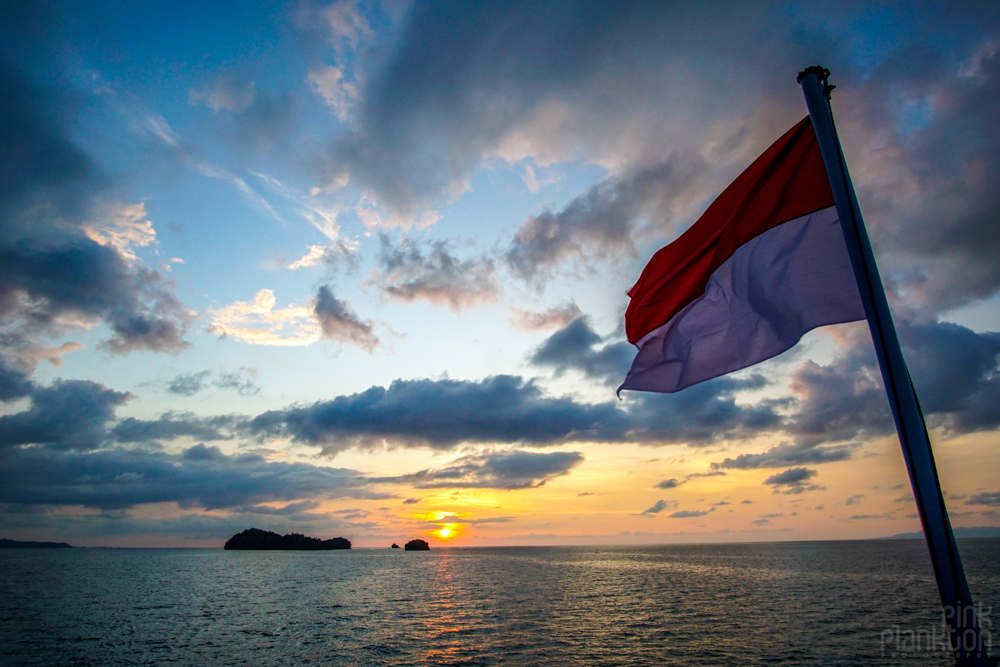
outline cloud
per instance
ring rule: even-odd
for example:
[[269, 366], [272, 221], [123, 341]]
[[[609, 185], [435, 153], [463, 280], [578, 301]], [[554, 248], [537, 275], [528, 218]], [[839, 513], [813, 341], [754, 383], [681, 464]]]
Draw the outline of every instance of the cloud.
[[767, 478], [764, 483], [770, 485], [776, 485], [785, 486], [802, 484], [819, 474], [814, 470], [803, 468], [792, 468], [778, 473]]
[[420, 498], [408, 498], [403, 501], [403, 504], [416, 504], [420, 502]]
[[845, 500], [845, 505], [853, 505], [860, 504], [861, 500], [866, 497], [863, 495], [853, 495], [849, 497]]
[[858, 445], [854, 444], [830, 446], [815, 446], [811, 444], [799, 445], [787, 443], [782, 443], [760, 454], [742, 454], [732, 458], [727, 457], [722, 462], [714, 462], [710, 465], [713, 470], [730, 469], [750, 469], [783, 467], [788, 465], [809, 463], [814, 464], [841, 461], [849, 459]]
[[575, 303], [572, 302], [541, 311], [527, 310], [512, 308], [512, 316], [510, 321], [519, 328], [528, 331], [542, 331], [552, 329], [561, 329], [584, 314]]
[[[753, 404], [738, 404], [735, 397], [738, 392], [760, 388], [768, 384], [763, 376], [753, 375], [748, 377], [728, 376], [697, 385], [675, 394], [655, 394], [635, 391], [627, 400], [630, 416], [635, 417], [635, 430], [630, 437], [645, 443], [658, 438], [695, 445], [707, 444], [723, 439], [740, 439], [764, 432], [779, 430], [784, 420], [778, 411], [790, 402], [786, 399], [766, 399]], [[533, 353], [530, 360], [533, 365], [552, 368], [559, 374], [571, 370], [579, 371], [586, 377], [602, 381], [606, 386], [614, 386], [622, 381], [634, 355], [634, 348], [626, 342], [608, 342], [593, 331], [586, 318], [578, 318], [546, 339]]]
[[144, 202], [134, 205], [119, 203], [102, 212], [102, 219], [98, 222], [84, 225], [82, 229], [89, 238], [100, 245], [114, 247], [122, 256], [131, 261], [138, 261], [132, 247], [146, 247], [156, 241], [156, 233], [151, 222], [147, 218]]
[[[337, 241], [334, 245], [315, 245], [309, 246], [308, 252], [299, 259], [289, 264], [286, 268], [293, 270], [315, 266], [320, 264], [334, 268], [344, 261], [350, 268], [357, 264], [356, 248], [344, 241]], [[326, 230], [331, 235], [336, 237], [336, 231]]]
[[209, 86], [204, 87], [200, 90], [190, 89], [188, 96], [188, 103], [193, 106], [204, 105], [216, 113], [222, 109], [238, 114], [246, 112], [254, 104], [256, 96], [256, 85], [255, 81], [239, 82], [236, 78], [228, 76], [220, 76]]
[[714, 507], [709, 510], [682, 510], [674, 512], [667, 517], [670, 518], [691, 518], [704, 516], [708, 514], [712, 511], [714, 511]]
[[[952, 435], [994, 428], [1000, 424], [1000, 416], [990, 407], [1000, 395], [1000, 376], [997, 372], [1000, 352], [1000, 333], [977, 333], [966, 327], [947, 322], [914, 319], [916, 313], [904, 311], [896, 320], [899, 336], [923, 411], [931, 426], [939, 425]], [[845, 340], [845, 347], [829, 365], [823, 366], [809, 360], [794, 370], [791, 387], [799, 399], [797, 408], [788, 421], [787, 430], [800, 443], [797, 447], [783, 446], [778, 454], [793, 455], [796, 450], [807, 456], [817, 454], [810, 446], [818, 443], [886, 435], [894, 430], [873, 349], [863, 328], [858, 328]], [[850, 458], [842, 446], [823, 448], [822, 460]], [[803, 458], [788, 463], [816, 463], [822, 461]]]
[[450, 380], [396, 380], [387, 388], [375, 386], [363, 392], [316, 403], [265, 412], [246, 422], [246, 431], [258, 437], [287, 437], [300, 444], [320, 447], [327, 456], [349, 448], [409, 445], [449, 449], [461, 443], [524, 443], [538, 446], [577, 442], [636, 442], [644, 444], [685, 443], [698, 446], [722, 440], [748, 437], [774, 429], [780, 421], [771, 404], [738, 406], [731, 395], [738, 389], [761, 386], [759, 379], [740, 380], [726, 378], [703, 384], [671, 397], [656, 396], [651, 400], [613, 401], [593, 404], [546, 396], [537, 384], [517, 376], [501, 375], [478, 381]]
[[315, 93], [321, 97], [335, 117], [342, 121], [347, 121], [349, 113], [359, 94], [357, 86], [349, 81], [345, 81], [343, 71], [336, 67], [327, 65], [311, 71], [307, 74], [306, 82]]
[[675, 478], [666, 479], [659, 482], [656, 486], [662, 489], [669, 489], [676, 488], [686, 483], [692, 479], [698, 478], [709, 477], [725, 476], [727, 473], [720, 471], [711, 471], [704, 473], [692, 473], [679, 480]]
[[[767, 66], [741, 87], [721, 85], [711, 71], [723, 72], [737, 63], [745, 64], [745, 52], [789, 38], [768, 13], [729, 7], [725, 17], [706, 25], [699, 13], [654, 2], [623, 8], [577, 2], [518, 7], [488, 1], [446, 11], [430, 5], [416, 7], [407, 15], [394, 50], [365, 80], [353, 130], [330, 145], [329, 165], [348, 165], [352, 175], [391, 209], [410, 212], [461, 189], [482, 160], [498, 155], [512, 164], [533, 156], [541, 167], [558, 160], [581, 159], [629, 173], [654, 170], [666, 155], [698, 144], [719, 117], [750, 115], [758, 93], [746, 95], [746, 85], [758, 92], [768, 72], [788, 62], [787, 71], [796, 72], [800, 53], [782, 44], [768, 51]], [[547, 227], [560, 248], [582, 247], [577, 238], [605, 238], [620, 247], [627, 242], [629, 216], [642, 210], [641, 198], [611, 192], [592, 208], [594, 225], [577, 225], [580, 235]], [[790, 94], [770, 96], [773, 105], [788, 104]], [[643, 180], [633, 176], [620, 179], [630, 184]], [[665, 118], [662, 108], [677, 110]], [[526, 260], [515, 265], [532, 270]]]
[[209, 386], [214, 386], [221, 389], [235, 391], [242, 396], [249, 396], [259, 394], [261, 390], [255, 381], [257, 370], [253, 368], [241, 368], [235, 371], [220, 373], [218, 378], [213, 381], [209, 380], [213, 372], [208, 370], [177, 375], [167, 382], [167, 392], [183, 396], [193, 396]]
[[393, 482], [411, 484], [419, 488], [492, 488], [508, 490], [535, 488], [542, 486], [553, 478], [566, 475], [584, 460], [583, 455], [577, 452], [538, 453], [521, 450], [492, 450], [464, 456], [439, 469], [429, 469], [392, 478]]
[[587, 317], [579, 317], [549, 337], [533, 352], [529, 362], [536, 366], [553, 368], [559, 375], [568, 370], [577, 370], [586, 377], [600, 380], [607, 385], [616, 385], [623, 381], [635, 355], [635, 347], [625, 341], [611, 342], [597, 348], [598, 344], [605, 343], [606, 339], [593, 332]]
[[273, 290], [263, 289], [256, 294], [253, 302], [237, 301], [219, 309], [208, 309], [213, 318], [207, 332], [225, 337], [232, 337], [239, 341], [255, 345], [276, 346], [307, 346], [319, 340], [321, 332], [316, 320], [314, 307], [293, 305], [286, 308], [275, 308], [276, 300]]
[[22, 369], [8, 363], [6, 359], [0, 356], [0, 401], [6, 402], [24, 397], [29, 395], [32, 389], [33, 385], [30, 378], [30, 373]]
[[112, 193], [113, 183], [90, 157], [63, 134], [74, 105], [65, 95], [32, 83], [26, 74], [2, 59], [0, 65], [0, 115], [5, 119], [0, 135], [1, 151], [16, 168], [0, 177], [0, 312], [7, 329], [31, 340], [41, 334], [60, 335], [69, 328], [90, 328], [104, 321], [112, 331], [102, 347], [112, 353], [123, 354], [138, 350], [176, 351], [188, 345], [182, 337], [193, 316], [174, 295], [174, 285], [159, 273], [137, 262], [132, 248], [151, 244], [156, 236], [141, 204], [116, 203]]
[[167, 391], [182, 396], [193, 396], [207, 386], [207, 378], [211, 375], [211, 371], [202, 371], [177, 375], [167, 383]]
[[764, 481], [764, 485], [771, 485], [774, 489], [774, 493], [797, 494], [807, 491], [820, 490], [824, 487], [813, 484], [809, 484], [808, 481], [819, 474], [816, 470], [799, 467], [789, 469], [771, 476]]
[[466, 308], [494, 301], [499, 295], [499, 286], [492, 261], [484, 256], [472, 259], [462, 260], [453, 255], [449, 243], [442, 241], [430, 241], [423, 244], [408, 236], [403, 236], [395, 247], [387, 234], [379, 234], [380, 249], [376, 262], [380, 272], [372, 281], [390, 299], [406, 302], [421, 300], [434, 304], [447, 306], [456, 312]]
[[216, 448], [199, 445], [178, 455], [140, 450], [107, 449], [88, 453], [53, 452], [36, 448], [13, 450], [5, 457], [5, 464], [0, 470], [0, 502], [22, 505], [77, 505], [108, 509], [127, 508], [146, 503], [176, 503], [183, 508], [219, 509], [248, 507], [263, 503], [345, 497], [385, 497], [369, 490], [363, 476], [353, 470], [314, 466], [302, 463], [269, 462], [257, 454], [225, 455]]
[[593, 260], [635, 253], [634, 229], [642, 217], [655, 211], [655, 205], [669, 201], [688, 180], [676, 177], [676, 166], [668, 163], [602, 182], [576, 198], [559, 212], [549, 210], [525, 220], [517, 230], [505, 256], [506, 263], [514, 275], [526, 280], [538, 278], [555, 265], [569, 258], [577, 259], [580, 265], [588, 266]]
[[967, 505], [1000, 505], [1000, 491], [995, 492], [984, 492], [972, 494], [966, 502]]
[[658, 514], [667, 509], [673, 508], [677, 506], [677, 501], [667, 501], [663, 499], [660, 499], [650, 507], [642, 511], [639, 515], [651, 515]]
[[[991, 185], [1000, 175], [1000, 134], [986, 110], [999, 102], [1000, 57], [994, 36], [980, 39], [968, 34], [959, 57], [915, 42], [901, 45], [871, 75], [860, 92], [868, 102], [863, 106], [871, 147], [862, 153], [869, 163], [859, 194], [862, 206], [874, 223], [876, 245], [890, 248], [905, 280], [909, 298], [927, 308], [940, 311], [994, 293], [1000, 284], [1000, 271], [993, 260], [1000, 251], [1000, 239], [995, 222], [1000, 196]], [[920, 109], [921, 123], [906, 117], [906, 110]], [[893, 133], [902, 134], [904, 138], [884, 143]], [[874, 142], [882, 142], [882, 150], [873, 150]], [[995, 15], [985, 21], [994, 26]]]
[[0, 454], [6, 449], [23, 445], [32, 445], [57, 450], [90, 450], [101, 446], [107, 439], [107, 424], [114, 419], [116, 408], [124, 404], [132, 398], [131, 394], [112, 390], [93, 381], [59, 380], [46, 387], [32, 386], [28, 394], [32, 403], [29, 408], [20, 412], [0, 416]]
[[320, 325], [320, 329], [324, 337], [333, 340], [354, 345], [371, 353], [380, 341], [373, 332], [374, 326], [371, 321], [363, 321], [350, 309], [347, 301], [336, 298], [328, 286], [324, 285], [319, 288], [313, 306], [313, 312]]
[[220, 373], [218, 379], [214, 382], [214, 386], [226, 390], [232, 390], [243, 396], [250, 396], [259, 394], [261, 389], [256, 383], [257, 370], [254, 368], [241, 368], [234, 371]]
[[24, 331], [58, 333], [67, 328], [88, 328], [103, 320], [110, 326], [112, 336], [101, 345], [114, 354], [125, 354], [137, 350], [176, 351], [189, 345], [183, 339], [184, 332], [193, 317], [173, 295], [172, 286], [162, 275], [141, 265], [131, 264], [115, 249], [82, 237], [69, 244], [53, 246], [27, 242], [13, 246], [0, 246], [0, 316], [21, 323]]
[[119, 422], [109, 432], [110, 437], [121, 443], [145, 443], [182, 438], [212, 441], [228, 440], [233, 438], [238, 421], [236, 417], [228, 415], [201, 417], [189, 412], [168, 411], [154, 420], [145, 420], [129, 417]]
[[255, 505], [239, 506], [232, 508], [232, 511], [243, 514], [254, 514], [268, 516], [294, 516], [309, 512], [319, 507], [320, 503], [314, 500], [306, 500], [308, 501], [295, 502], [289, 503], [282, 507], [274, 507], [267, 505]]

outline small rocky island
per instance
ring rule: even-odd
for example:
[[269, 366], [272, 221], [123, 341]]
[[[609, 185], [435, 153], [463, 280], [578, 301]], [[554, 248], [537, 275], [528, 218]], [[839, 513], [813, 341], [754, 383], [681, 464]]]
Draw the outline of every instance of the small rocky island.
[[71, 548], [70, 544], [62, 542], [46, 542], [22, 541], [7, 539], [0, 539], [0, 548]]
[[399, 549], [399, 545], [395, 543], [392, 543], [391, 548], [394, 549]]
[[415, 539], [406, 543], [404, 548], [408, 551], [413, 550], [421, 550], [421, 551], [430, 549], [429, 544], [425, 541], [421, 539]]
[[224, 549], [229, 550], [320, 550], [351, 549], [351, 542], [345, 538], [339, 537], [325, 540], [296, 533], [287, 534], [282, 536], [276, 533], [255, 528], [250, 528], [239, 533], [230, 538], [225, 544]]

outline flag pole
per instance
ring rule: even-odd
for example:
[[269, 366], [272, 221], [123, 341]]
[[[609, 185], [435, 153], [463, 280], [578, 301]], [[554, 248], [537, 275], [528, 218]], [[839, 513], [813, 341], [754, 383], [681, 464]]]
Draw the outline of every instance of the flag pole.
[[828, 95], [834, 87], [828, 84], [829, 70], [813, 65], [798, 75], [829, 179], [870, 330], [936, 577], [945, 617], [951, 630], [952, 648], [958, 666], [989, 667], [990, 661], [981, 636], [979, 625], [942, 493], [925, 424], [897, 336], [884, 290], [835, 127]]

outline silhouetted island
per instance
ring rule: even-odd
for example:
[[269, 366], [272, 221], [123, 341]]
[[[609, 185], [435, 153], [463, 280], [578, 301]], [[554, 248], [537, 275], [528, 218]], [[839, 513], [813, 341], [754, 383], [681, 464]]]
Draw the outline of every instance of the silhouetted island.
[[399, 547], [399, 545], [395, 543], [394, 542], [391, 546], [392, 549], [398, 549]]
[[415, 539], [406, 543], [405, 550], [430, 550], [429, 544], [425, 541], [421, 539]]
[[231, 537], [224, 545], [224, 549], [229, 550], [320, 550], [351, 549], [351, 542], [343, 537], [339, 537], [324, 540], [295, 533], [288, 534], [283, 536], [276, 533], [255, 528], [250, 528]]
[[0, 548], [71, 548], [70, 544], [62, 542], [48, 542], [22, 541], [7, 539], [0, 539]]

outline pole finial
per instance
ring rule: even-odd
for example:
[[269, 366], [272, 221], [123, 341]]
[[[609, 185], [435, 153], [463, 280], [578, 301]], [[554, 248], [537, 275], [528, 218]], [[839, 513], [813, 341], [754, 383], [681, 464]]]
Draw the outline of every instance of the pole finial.
[[823, 86], [823, 94], [829, 101], [831, 92], [836, 86], [828, 84], [828, 79], [830, 75], [830, 70], [821, 66], [815, 65], [806, 68], [799, 73], [796, 82], [801, 84], [803, 78], [808, 75], [813, 74], [817, 75]]

